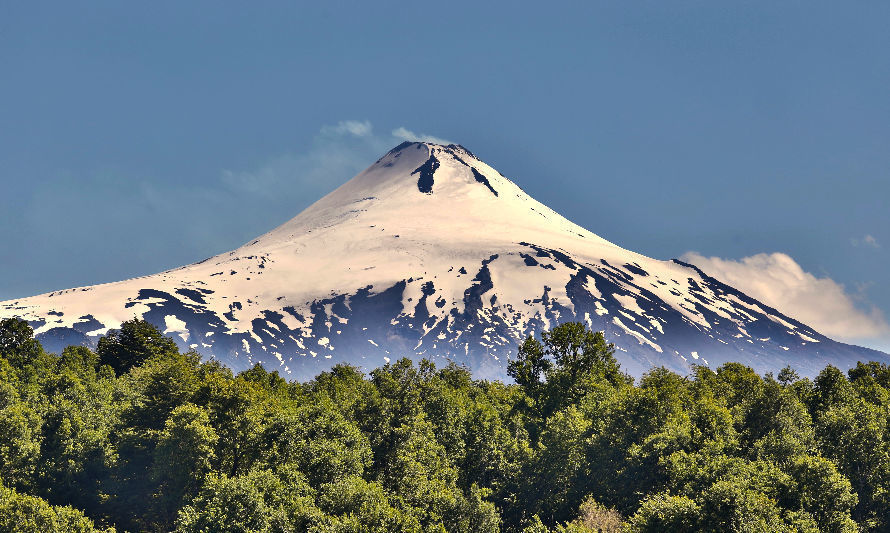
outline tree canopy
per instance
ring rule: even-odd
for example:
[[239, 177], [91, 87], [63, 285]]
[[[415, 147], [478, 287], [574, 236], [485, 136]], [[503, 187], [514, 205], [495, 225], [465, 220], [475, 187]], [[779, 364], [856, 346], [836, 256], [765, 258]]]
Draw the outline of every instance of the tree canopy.
[[890, 366], [866, 361], [846, 373], [829, 365], [814, 379], [802, 379], [791, 367], [766, 377], [734, 362], [712, 369], [700, 365], [685, 377], [663, 368], [653, 368], [637, 382], [623, 373], [603, 335], [571, 322], [524, 342], [507, 368], [514, 383], [477, 380], [463, 366], [399, 359], [367, 373], [341, 364], [305, 383], [290, 382], [259, 366], [236, 374], [217, 363], [183, 352], [148, 322], [133, 319], [100, 340], [96, 351], [71, 346], [59, 354], [46, 354], [25, 321], [0, 321], [0, 531], [442, 532], [789, 531], [890, 531]]

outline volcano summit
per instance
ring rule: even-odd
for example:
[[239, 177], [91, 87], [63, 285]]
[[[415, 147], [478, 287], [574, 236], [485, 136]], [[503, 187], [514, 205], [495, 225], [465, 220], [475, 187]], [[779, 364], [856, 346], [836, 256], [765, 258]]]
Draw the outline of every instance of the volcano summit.
[[693, 364], [714, 366], [734, 360], [766, 372], [790, 365], [803, 374], [814, 374], [830, 363], [846, 369], [858, 360], [890, 360], [887, 354], [834, 341], [683, 262], [655, 260], [624, 249], [567, 220], [539, 202], [462, 146], [414, 142], [400, 144], [364, 171], [276, 229], [232, 251], [163, 273], [114, 283], [64, 290], [0, 303], [0, 317], [18, 316], [28, 321], [49, 351], [71, 344], [94, 345], [99, 337], [134, 316], [146, 319], [187, 347], [240, 371], [259, 362], [292, 378], [307, 379], [337, 363], [349, 363], [370, 369], [402, 356], [465, 363], [480, 377], [505, 377], [507, 361], [524, 338], [566, 321], [579, 321], [605, 333], [624, 369], [637, 375], [658, 364], [685, 374]]

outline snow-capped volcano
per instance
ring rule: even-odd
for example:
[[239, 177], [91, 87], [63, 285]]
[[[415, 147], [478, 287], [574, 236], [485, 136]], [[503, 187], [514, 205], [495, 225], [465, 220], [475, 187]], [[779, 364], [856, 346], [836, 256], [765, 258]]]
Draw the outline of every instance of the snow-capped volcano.
[[396, 147], [363, 172], [276, 229], [236, 249], [178, 269], [114, 283], [66, 290], [0, 303], [0, 317], [18, 316], [30, 321], [42, 343], [53, 351], [69, 344], [92, 344], [110, 329], [135, 316], [146, 318], [186, 346], [239, 370], [257, 363], [304, 380], [341, 361], [371, 369], [403, 355], [466, 363], [480, 377], [504, 377], [507, 361], [524, 338], [566, 321], [580, 321], [605, 332], [624, 368], [636, 375], [658, 364], [686, 373], [692, 364], [714, 365], [737, 360], [764, 372], [789, 365], [808, 375], [831, 363], [845, 368], [860, 360], [888, 360], [886, 353], [838, 343], [682, 262], [655, 260], [624, 249], [575, 224], [527, 195], [515, 184], [461, 146], [415, 142]]

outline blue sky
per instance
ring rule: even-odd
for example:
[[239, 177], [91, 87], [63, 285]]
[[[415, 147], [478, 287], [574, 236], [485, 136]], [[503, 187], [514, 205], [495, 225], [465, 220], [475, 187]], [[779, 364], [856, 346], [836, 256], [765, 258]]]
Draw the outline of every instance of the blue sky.
[[461, 143], [563, 215], [620, 245], [656, 258], [684, 257], [762, 297], [789, 301], [786, 311], [837, 337], [890, 351], [890, 97], [890, 4], [883, 2], [585, 2], [581, 3], [341, 2], [188, 2], [121, 3], [2, 2], [0, 21], [0, 300], [152, 273], [226, 251], [283, 222], [375, 160], [403, 137], [428, 135]]

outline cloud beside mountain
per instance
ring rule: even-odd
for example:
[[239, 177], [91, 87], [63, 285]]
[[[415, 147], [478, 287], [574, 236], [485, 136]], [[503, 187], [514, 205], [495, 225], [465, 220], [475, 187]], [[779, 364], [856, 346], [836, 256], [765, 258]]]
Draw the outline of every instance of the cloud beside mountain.
[[819, 277], [806, 271], [789, 255], [782, 253], [762, 253], [736, 260], [717, 257], [706, 257], [696, 252], [687, 252], [681, 259], [697, 266], [710, 275], [745, 292], [761, 301], [805, 323], [831, 337], [850, 342], [874, 341], [886, 343], [890, 338], [890, 325], [878, 308], [865, 302], [860, 294], [850, 294], [843, 284], [838, 283], [828, 277]]

